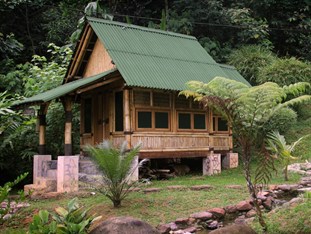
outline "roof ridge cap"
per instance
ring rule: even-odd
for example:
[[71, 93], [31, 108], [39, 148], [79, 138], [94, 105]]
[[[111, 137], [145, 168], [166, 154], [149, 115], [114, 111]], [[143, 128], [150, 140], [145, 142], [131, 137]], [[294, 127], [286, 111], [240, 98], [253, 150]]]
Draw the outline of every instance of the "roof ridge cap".
[[123, 27], [127, 28], [126, 27], [139, 30], [144, 31], [162, 34], [170, 36], [173, 36], [187, 39], [192, 40], [197, 40], [197, 38], [193, 36], [189, 35], [182, 34], [169, 31], [166, 31], [158, 29], [149, 28], [142, 26], [131, 24], [116, 21], [112, 21], [94, 17], [86, 17], [87, 19], [87, 21], [94, 21], [117, 26]]
[[212, 63], [211, 62], [207, 62], [196, 60], [182, 59], [171, 57], [162, 56], [156, 55], [151, 55], [143, 53], [131, 52], [122, 50], [112, 49], [108, 49], [107, 47], [107, 51], [111, 51], [120, 52], [128, 54], [132, 54], [145, 56], [149, 57], [164, 58], [170, 59], [178, 61], [182, 61], [191, 62], [199, 63], [213, 65], [219, 65], [217, 66], [221, 65], [216, 62]]

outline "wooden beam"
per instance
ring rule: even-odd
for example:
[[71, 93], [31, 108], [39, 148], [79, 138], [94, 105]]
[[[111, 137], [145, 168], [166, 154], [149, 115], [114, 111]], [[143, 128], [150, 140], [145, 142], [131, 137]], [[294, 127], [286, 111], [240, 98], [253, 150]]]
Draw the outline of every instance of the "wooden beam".
[[65, 138], [64, 153], [65, 156], [72, 155], [72, 98], [67, 96], [66, 98], [65, 96], [63, 103], [65, 111], [65, 119], [66, 117], [65, 124], [65, 130], [64, 134]]
[[82, 37], [75, 54], [73, 58], [72, 64], [69, 69], [68, 75], [66, 79], [66, 82], [68, 82], [68, 78], [74, 76], [80, 66], [81, 61], [84, 55], [87, 48], [87, 46], [92, 34], [92, 28], [88, 25], [83, 33]]
[[[131, 132], [130, 109], [130, 91], [128, 89], [124, 89], [123, 94], [124, 106], [124, 133], [129, 133]], [[128, 147], [129, 148], [131, 148], [131, 134], [125, 134], [125, 140], [127, 141]]]
[[97, 88], [110, 83], [114, 82], [118, 80], [121, 80], [121, 77], [113, 77], [115, 78], [111, 78], [107, 80], [105, 80], [103, 81], [89, 86], [84, 88], [79, 89], [75, 92], [78, 94], [80, 94], [87, 91]]
[[38, 152], [41, 156], [42, 155], [46, 154], [46, 144], [45, 140], [46, 130], [46, 114], [48, 109], [49, 103], [43, 103], [45, 104], [41, 104], [40, 108], [38, 111], [38, 116], [37, 116], [39, 124], [39, 141]]

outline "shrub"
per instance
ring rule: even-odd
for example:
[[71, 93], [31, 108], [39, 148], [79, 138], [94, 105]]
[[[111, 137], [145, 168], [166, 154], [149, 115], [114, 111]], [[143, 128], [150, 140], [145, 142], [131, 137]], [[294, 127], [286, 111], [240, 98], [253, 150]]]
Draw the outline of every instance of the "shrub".
[[278, 131], [282, 133], [284, 133], [292, 126], [297, 122], [297, 115], [295, 111], [289, 108], [285, 107], [286, 108], [281, 108], [277, 110], [271, 118], [267, 121], [263, 127], [264, 131], [265, 132], [274, 131]]
[[[19, 183], [24, 179], [25, 179], [28, 174], [29, 173], [24, 173], [16, 178], [13, 182], [8, 182], [3, 185], [5, 186], [0, 186], [0, 204], [2, 204], [2, 202], [6, 201], [7, 203], [5, 208], [0, 207], [0, 224], [3, 220], [3, 217], [10, 212], [11, 208], [10, 202], [11, 204], [11, 202], [9, 198], [9, 194], [12, 189], [12, 187]], [[15, 201], [17, 202], [24, 199], [24, 194], [22, 190], [18, 192], [19, 194], [19, 198]]]
[[229, 59], [229, 64], [235, 66], [237, 70], [241, 73], [241, 75], [254, 85], [259, 84], [258, 78], [258, 74], [260, 70], [267, 66], [276, 60], [276, 56], [269, 50], [263, 47], [259, 46], [251, 45], [247, 45], [249, 46], [244, 46], [239, 49], [235, 50], [230, 54]]
[[272, 63], [262, 68], [258, 74], [258, 81], [262, 83], [267, 82], [274, 82], [281, 86], [288, 85], [299, 82], [311, 82], [311, 64], [299, 60], [295, 58], [288, 58], [284, 59], [277, 59]]
[[[44, 210], [39, 211], [38, 215], [35, 215], [32, 222], [29, 227], [29, 234], [52, 234], [57, 233], [78, 234], [82, 234], [86, 233], [92, 223], [101, 218], [101, 216], [96, 217], [88, 214], [90, 208], [86, 209], [79, 206], [77, 197], [69, 201], [67, 206], [67, 210], [62, 207], [55, 208], [55, 213], [49, 213], [48, 211]], [[50, 217], [54, 220], [50, 222]]]
[[90, 154], [96, 163], [103, 174], [103, 184], [98, 188], [96, 188], [98, 191], [108, 197], [113, 203], [114, 207], [118, 207], [121, 205], [121, 201], [127, 196], [131, 188], [138, 185], [136, 181], [131, 181], [131, 176], [137, 168], [145, 162], [143, 159], [136, 167], [132, 167], [134, 158], [138, 153], [140, 148], [141, 147], [137, 146], [130, 150], [127, 150], [127, 144], [125, 141], [119, 149], [114, 147], [107, 141], [105, 141], [100, 144], [96, 146], [89, 146], [85, 147], [86, 151]]

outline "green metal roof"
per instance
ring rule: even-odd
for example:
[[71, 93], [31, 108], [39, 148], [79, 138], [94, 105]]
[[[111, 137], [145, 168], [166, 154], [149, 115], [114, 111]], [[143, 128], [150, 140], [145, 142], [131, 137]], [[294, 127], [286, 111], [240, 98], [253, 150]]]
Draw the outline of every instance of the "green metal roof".
[[122, 23], [104, 20], [96, 18], [88, 17], [88, 21], [96, 34], [107, 50], [112, 59], [128, 86], [136, 86], [140, 87], [173, 90], [182, 90], [186, 88], [184, 84], [190, 80], [196, 80], [204, 82], [208, 82], [217, 76], [221, 76], [240, 81], [249, 85], [249, 84], [233, 67], [229, 67], [218, 64], [212, 58], [199, 43], [195, 37], [159, 30], [153, 29]]
[[50, 90], [47, 91], [14, 103], [13, 106], [27, 105], [44, 103], [60, 97], [73, 92], [78, 89], [86, 86], [90, 85], [99, 81], [103, 78], [111, 74], [116, 71], [118, 70], [116, 69], [111, 69], [111, 70], [86, 78], [67, 83]]

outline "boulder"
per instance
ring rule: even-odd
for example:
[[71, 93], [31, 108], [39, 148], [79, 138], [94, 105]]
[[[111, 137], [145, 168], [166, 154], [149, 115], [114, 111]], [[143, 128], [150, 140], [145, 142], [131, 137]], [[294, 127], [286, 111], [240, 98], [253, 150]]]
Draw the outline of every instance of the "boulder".
[[228, 206], [227, 206], [224, 208], [227, 213], [229, 214], [236, 213], [238, 211], [236, 206], [234, 205], [230, 205]]
[[207, 220], [212, 219], [213, 215], [212, 213], [208, 212], [199, 212], [197, 213], [192, 214], [191, 213], [190, 218], [192, 218], [204, 221]]
[[263, 205], [267, 210], [271, 210], [272, 208], [273, 203], [274, 199], [272, 197], [268, 197], [263, 203]]
[[170, 231], [174, 231], [178, 229], [178, 225], [177, 227], [176, 223], [172, 222], [167, 224], [162, 224], [157, 226], [157, 230], [162, 234], [166, 234], [170, 232]]
[[183, 230], [185, 234], [186, 233], [195, 233], [196, 231], [196, 227], [189, 227]]
[[243, 201], [239, 202], [236, 206], [238, 211], [248, 211], [252, 209], [253, 208], [250, 202], [251, 201]]
[[214, 218], [220, 219], [218, 218], [223, 218], [225, 215], [226, 211], [222, 208], [213, 208], [207, 211], [211, 213], [216, 217]]
[[189, 221], [189, 219], [187, 218], [179, 218], [175, 220], [175, 222], [178, 226], [178, 224], [183, 225], [187, 225]]
[[256, 232], [248, 226], [246, 225], [244, 225], [233, 224], [222, 228], [217, 229], [212, 231], [208, 233], [210, 234], [256, 234]]
[[101, 223], [89, 233], [92, 234], [103, 234], [101, 233], [110, 234], [118, 234], [122, 233], [131, 234], [146, 234], [144, 233], [153, 234], [160, 234], [160, 232], [147, 223], [137, 219], [130, 217], [114, 217], [106, 220]]

